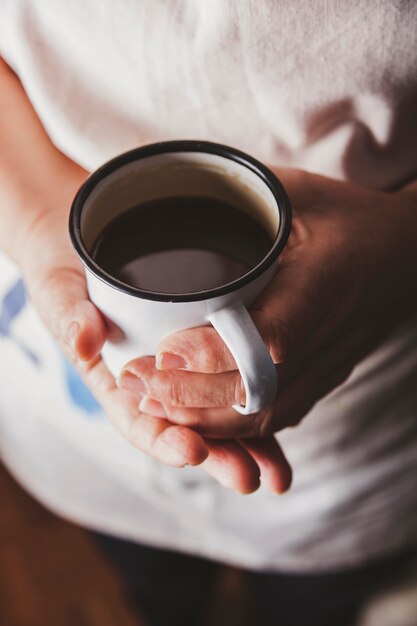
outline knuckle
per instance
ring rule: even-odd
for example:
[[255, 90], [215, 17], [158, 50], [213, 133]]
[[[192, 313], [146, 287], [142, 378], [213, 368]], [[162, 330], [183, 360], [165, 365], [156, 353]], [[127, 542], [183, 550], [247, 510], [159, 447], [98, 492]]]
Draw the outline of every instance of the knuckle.
[[223, 359], [224, 351], [224, 346], [219, 337], [218, 339], [211, 328], [201, 328], [193, 345], [194, 350], [191, 361], [192, 366], [194, 366], [198, 369], [215, 373], [219, 372], [219, 367]]
[[181, 406], [186, 403], [187, 393], [187, 387], [183, 380], [170, 380], [167, 387], [165, 397], [166, 395], [166, 402], [173, 406]]
[[172, 343], [168, 340], [164, 347], [164, 351], [166, 350], [182, 356], [188, 361], [188, 363], [192, 364], [195, 358], [196, 344], [195, 339], [198, 334], [198, 330], [192, 328], [192, 330], [181, 333], [177, 335], [172, 339]]
[[197, 371], [209, 373], [219, 373], [228, 369], [233, 369], [233, 360], [226, 345], [214, 329], [208, 326], [206, 327], [199, 327], [187, 330], [172, 336], [166, 339], [160, 344], [159, 352], [168, 352], [182, 356], [186, 361], [189, 369], [193, 371]]

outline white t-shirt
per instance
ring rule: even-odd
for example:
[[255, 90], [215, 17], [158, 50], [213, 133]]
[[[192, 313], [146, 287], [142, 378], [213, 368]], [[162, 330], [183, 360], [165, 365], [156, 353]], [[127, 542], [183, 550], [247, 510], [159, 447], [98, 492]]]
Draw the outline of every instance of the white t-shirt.
[[[417, 175], [417, 49], [415, 42], [417, 3], [361, 0], [345, 3], [260, 0], [151, 0], [118, 2], [85, 0], [0, 0], [0, 52], [19, 76], [52, 141], [74, 160], [91, 170], [118, 153], [147, 142], [177, 138], [201, 138], [234, 145], [269, 163], [298, 167], [376, 188], [394, 188]], [[178, 470], [162, 466], [131, 447], [113, 430], [29, 306], [18, 273], [5, 257], [0, 255], [0, 454], [22, 483], [52, 509], [80, 523], [130, 539], [191, 552], [254, 569], [306, 571], [332, 570], [352, 566], [417, 543], [417, 327], [414, 319], [356, 368], [348, 382], [317, 405], [299, 427], [278, 436], [296, 472], [293, 488], [281, 498], [263, 490], [246, 497], [225, 490], [196, 467]]]

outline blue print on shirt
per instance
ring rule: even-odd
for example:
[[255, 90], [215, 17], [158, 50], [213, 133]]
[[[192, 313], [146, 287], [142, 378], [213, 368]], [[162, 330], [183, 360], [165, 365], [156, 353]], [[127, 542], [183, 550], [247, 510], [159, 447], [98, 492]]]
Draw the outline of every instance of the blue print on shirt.
[[[41, 359], [13, 333], [12, 325], [24, 308], [27, 302], [27, 296], [23, 281], [19, 279], [5, 295], [0, 305], [0, 336], [6, 337], [12, 340], [21, 350], [36, 366], [41, 366]], [[95, 416], [101, 414], [101, 408], [73, 367], [67, 359], [62, 355], [62, 359], [64, 363], [64, 380], [66, 389], [70, 400], [77, 408], [81, 409], [89, 416]]]
[[72, 365], [64, 356], [64, 367], [67, 390], [73, 403], [79, 408], [80, 408], [91, 417], [99, 417], [102, 411], [100, 406]]
[[12, 323], [22, 310], [27, 302], [26, 292], [23, 281], [19, 279], [6, 294], [1, 304], [0, 315], [0, 336], [8, 337], [12, 339], [31, 361], [36, 365], [40, 366], [40, 359], [34, 352], [21, 342], [18, 338], [13, 335], [12, 327]]

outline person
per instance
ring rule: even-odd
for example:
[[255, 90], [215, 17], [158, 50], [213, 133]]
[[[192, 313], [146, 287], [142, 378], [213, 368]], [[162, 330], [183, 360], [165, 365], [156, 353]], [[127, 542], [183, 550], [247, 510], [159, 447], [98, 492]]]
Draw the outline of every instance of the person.
[[[416, 543], [417, 396], [416, 385], [417, 152], [416, 3], [363, 2], [337, 5], [233, 0], [112, 3], [0, 1], [0, 202], [1, 392], [0, 396], [0, 457], [27, 489], [53, 510], [93, 530], [129, 579], [151, 623], [196, 624], [216, 563], [229, 563], [248, 571], [256, 601], [256, 624], [299, 625], [352, 624], [369, 595], [394, 580], [409, 563]], [[196, 328], [165, 338], [154, 357], [142, 357], [127, 364], [117, 384], [99, 358], [102, 345], [114, 332], [88, 298], [84, 273], [69, 243], [67, 220], [72, 198], [88, 173], [112, 156], [148, 141], [194, 137], [235, 145], [271, 166], [286, 186], [294, 209], [293, 229], [275, 277], [250, 311], [275, 361], [280, 389], [273, 405], [255, 416], [240, 416], [230, 406], [245, 399], [233, 359], [212, 328]]]

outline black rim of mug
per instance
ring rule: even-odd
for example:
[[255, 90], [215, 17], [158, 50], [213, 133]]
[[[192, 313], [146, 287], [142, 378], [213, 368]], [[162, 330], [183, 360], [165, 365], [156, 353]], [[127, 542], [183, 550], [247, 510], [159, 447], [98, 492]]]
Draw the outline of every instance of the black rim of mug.
[[[241, 151], [228, 146], [207, 141], [189, 140], [176, 140], [149, 144], [126, 152], [108, 161], [90, 175], [79, 190], [72, 203], [69, 221], [70, 237], [75, 250], [83, 263], [97, 278], [116, 289], [130, 295], [150, 300], [165, 302], [188, 302], [205, 300], [225, 295], [240, 289], [260, 276], [272, 265], [283, 249], [289, 237], [291, 226], [291, 208], [288, 196], [281, 182], [273, 172], [259, 161]], [[204, 152], [227, 158], [247, 168], [257, 175], [272, 192], [280, 215], [279, 228], [274, 242], [269, 252], [257, 266], [236, 280], [216, 288], [198, 292], [175, 294], [163, 293], [145, 290], [128, 285], [109, 274], [96, 264], [84, 244], [81, 233], [81, 217], [84, 203], [99, 182], [123, 166], [134, 161], [161, 154], [176, 152]]]

